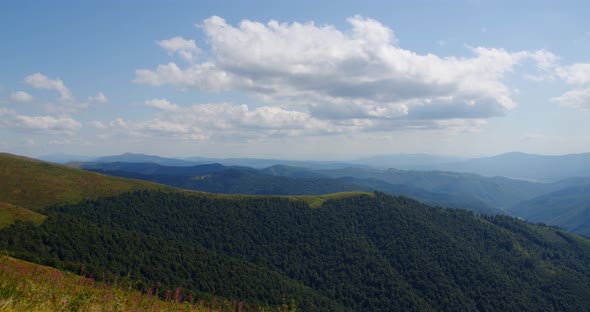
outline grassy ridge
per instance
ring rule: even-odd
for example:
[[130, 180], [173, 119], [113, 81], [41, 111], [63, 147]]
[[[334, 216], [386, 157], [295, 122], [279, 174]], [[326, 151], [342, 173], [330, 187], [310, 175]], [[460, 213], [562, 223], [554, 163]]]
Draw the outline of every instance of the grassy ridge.
[[289, 196], [288, 198], [295, 200], [301, 200], [308, 204], [312, 208], [317, 208], [321, 207], [324, 202], [328, 200], [345, 198], [354, 196], [359, 195], [366, 195], [373, 196], [373, 193], [356, 191], [350, 192], [343, 192], [330, 194], [320, 195], [312, 195], [306, 196], [308, 195], [298, 196]]
[[24, 221], [30, 221], [34, 223], [39, 224], [43, 222], [46, 218], [46, 216], [35, 212], [25, 208], [17, 207], [8, 203], [0, 202], [0, 229], [8, 226], [12, 224], [17, 220]]
[[111, 196], [138, 189], [169, 189], [168, 187], [137, 180], [117, 178], [70, 168], [24, 157], [4, 153], [0, 153], [0, 201], [35, 211], [52, 204], [63, 202], [75, 203], [85, 199], [94, 199], [104, 196]]

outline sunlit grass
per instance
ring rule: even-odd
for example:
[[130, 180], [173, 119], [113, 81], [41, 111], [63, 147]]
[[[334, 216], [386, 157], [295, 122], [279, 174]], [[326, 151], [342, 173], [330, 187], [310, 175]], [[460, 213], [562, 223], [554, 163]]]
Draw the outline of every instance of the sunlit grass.
[[352, 192], [344, 192], [336, 193], [321, 195], [297, 196], [289, 196], [289, 198], [296, 200], [301, 200], [307, 203], [310, 207], [315, 208], [319, 208], [326, 201], [332, 199], [337, 199], [355, 196], [360, 195], [365, 195], [374, 196], [374, 194], [369, 192], [354, 191]]
[[[81, 276], [70, 273], [65, 273], [55, 269], [0, 255], [0, 311], [12, 311], [16, 312], [27, 311], [175, 311], [192, 311], [196, 312], [209, 311], [249, 311], [244, 306], [243, 302], [213, 299], [207, 302], [193, 299], [192, 295], [186, 295], [182, 289], [166, 290], [160, 289], [158, 284], [146, 290], [140, 291], [133, 288], [132, 282], [119, 278], [109, 282], [96, 282], [92, 276]], [[255, 311], [283, 311], [290, 312], [295, 311], [295, 305], [286, 305], [273, 309], [256, 308]], [[157, 293], [164, 293], [163, 298], [156, 296]]]
[[104, 196], [112, 196], [138, 189], [172, 189], [172, 188], [157, 184], [143, 181], [113, 177], [78, 169], [74, 169], [33, 159], [8, 154], [0, 153], [0, 195], [0, 201], [29, 209], [34, 211], [50, 205], [62, 202], [76, 203], [85, 199], [94, 199]]
[[43, 222], [46, 218], [46, 216], [24, 208], [18, 207], [2, 202], [0, 202], [0, 229], [8, 226], [12, 224], [17, 220], [24, 221], [30, 221], [39, 224]]

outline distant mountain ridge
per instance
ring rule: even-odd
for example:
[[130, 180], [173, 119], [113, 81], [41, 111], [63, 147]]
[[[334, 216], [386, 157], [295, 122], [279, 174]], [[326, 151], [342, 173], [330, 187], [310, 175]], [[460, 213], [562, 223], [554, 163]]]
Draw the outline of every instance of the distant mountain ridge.
[[346, 161], [307, 161], [253, 158], [211, 158], [203, 157], [169, 158], [152, 155], [129, 153], [118, 155], [98, 157], [79, 156], [62, 154], [56, 154], [40, 157], [41, 159], [58, 163], [65, 163], [69, 161], [96, 162], [148, 162], [171, 166], [192, 166], [202, 164], [218, 163], [227, 166], [242, 166], [262, 169], [277, 165], [310, 169], [339, 169], [350, 167], [367, 169], [372, 168], [386, 169], [391, 168], [407, 170], [435, 170], [477, 174], [490, 177], [497, 176], [541, 182], [556, 182], [560, 180], [576, 177], [590, 177], [590, 153], [570, 154], [556, 156], [540, 155], [517, 152], [511, 152], [494, 156], [470, 159], [465, 157], [442, 156], [425, 154], [401, 154], [381, 155]]
[[506, 214], [513, 205], [553, 191], [575, 185], [584, 178], [566, 180], [559, 183], [541, 183], [497, 177], [485, 177], [474, 174], [438, 171], [418, 171], [391, 169], [386, 170], [359, 168], [326, 169], [314, 170], [306, 168], [277, 165], [261, 169], [213, 164], [190, 166], [165, 166], [152, 163], [126, 163], [122, 162], [106, 163], [82, 163], [81, 168], [115, 176], [145, 180], [186, 189], [225, 194], [314, 195], [333, 192], [377, 190], [392, 194], [408, 196], [429, 204], [455, 208], [461, 208], [485, 214]]
[[559, 226], [569, 231], [585, 235], [590, 237], [590, 183], [587, 184], [574, 186], [548, 193], [514, 205], [510, 211], [513, 215], [521, 217], [532, 222], [540, 222]]
[[574, 177], [590, 177], [590, 153], [575, 154], [571, 154], [556, 156], [536, 155], [517, 152], [513, 152], [490, 157], [474, 159], [456, 163], [440, 165], [435, 167], [440, 169], [449, 171], [474, 173], [486, 176], [501, 176], [519, 179], [523, 179], [548, 182], [553, 182]]
[[301, 170], [296, 168], [292, 169], [285, 166], [276, 166], [261, 170], [247, 167], [225, 166], [218, 164], [212, 164], [181, 167], [159, 165], [152, 163], [132, 163], [117, 162], [113, 163], [92, 163], [82, 164], [80, 168], [115, 176], [149, 181], [185, 189], [224, 194], [288, 195], [317, 195], [331, 193], [354, 191], [372, 191], [372, 188], [334, 179], [323, 177], [317, 174], [303, 174], [299, 177], [292, 177], [268, 174], [269, 171], [279, 171], [286, 174], [290, 170], [294, 175]]

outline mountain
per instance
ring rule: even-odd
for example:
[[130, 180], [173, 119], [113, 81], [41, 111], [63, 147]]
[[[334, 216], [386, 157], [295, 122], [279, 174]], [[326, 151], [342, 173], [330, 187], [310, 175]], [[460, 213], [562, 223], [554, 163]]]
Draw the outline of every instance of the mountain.
[[456, 198], [463, 198], [467, 200], [461, 204], [470, 203], [483, 203], [486, 207], [504, 210], [510, 208], [517, 203], [554, 190], [556, 186], [551, 184], [530, 182], [531, 181], [516, 180], [500, 177], [485, 177], [473, 174], [438, 171], [409, 171], [393, 169], [384, 170], [372, 169], [347, 168], [331, 170], [318, 170], [317, 172], [326, 176], [336, 178], [343, 178], [350, 177], [360, 179], [371, 179], [380, 180], [393, 185], [405, 185], [435, 193], [452, 195]]
[[[146, 175], [184, 176], [189, 175], [195, 175], [221, 172], [232, 168], [217, 164], [194, 165], [188, 166], [171, 166], [154, 163], [134, 162], [91, 162], [89, 163], [82, 163], [79, 167], [85, 170], [102, 171], [106, 172], [115, 171], [122, 171], [136, 173]], [[244, 168], [239, 169], [254, 171], [254, 169]]]
[[473, 173], [486, 176], [501, 176], [513, 178], [548, 182], [552, 182], [573, 177], [590, 177], [590, 153], [576, 154], [571, 154], [559, 156], [547, 156], [513, 152], [491, 157], [475, 159], [451, 164], [441, 165], [436, 168], [449, 171]]
[[198, 165], [198, 163], [191, 161], [173, 158], [168, 158], [152, 155], [129, 153], [123, 153], [125, 154], [118, 155], [98, 157], [94, 162], [103, 163], [124, 162], [131, 163], [153, 163], [161, 165], [170, 166], [191, 166]]
[[413, 198], [430, 205], [453, 208], [459, 208], [469, 210], [477, 213], [490, 215], [499, 214], [507, 214], [507, 211], [496, 207], [484, 202], [475, 196], [471, 195], [447, 193], [441, 193], [433, 192], [414, 186], [403, 184], [392, 184], [381, 180], [369, 178], [369, 179], [348, 178], [340, 178], [340, 180], [349, 182], [358, 185], [369, 187], [376, 190], [395, 195], [401, 195]]
[[[216, 193], [229, 194], [286, 195], [316, 195], [330, 193], [353, 191], [372, 191], [371, 188], [357, 185], [347, 182], [329, 178], [313, 177], [311, 173], [309, 178], [293, 178], [266, 174], [266, 172], [279, 170], [280, 167], [274, 167], [261, 170], [245, 167], [228, 167], [217, 164], [213, 164], [182, 167], [166, 166], [148, 163], [91, 163], [80, 166], [85, 169], [120, 177], [145, 180], [180, 188]], [[282, 167], [282, 174], [288, 171], [290, 167]], [[292, 172], [297, 171], [293, 168]]]
[[539, 196], [516, 205], [510, 210], [512, 214], [534, 222], [540, 222], [548, 224], [557, 225], [569, 231], [585, 235], [590, 237], [590, 184], [586, 184], [567, 188]]
[[[111, 194], [55, 205], [49, 200], [41, 211], [46, 218], [41, 224], [17, 222], [0, 230], [0, 249], [11, 256], [71, 271], [78, 271], [83, 264], [86, 272], [99, 279], [113, 280], [119, 276], [143, 289], [161, 283], [163, 289], [177, 288], [199, 300], [208, 300], [215, 296], [257, 305], [277, 306], [293, 300], [302, 311], [530, 310], [582, 311], [590, 305], [590, 240], [551, 226], [535, 225], [506, 216], [478, 216], [464, 210], [434, 208], [408, 198], [376, 193], [346, 193], [323, 196], [298, 197], [223, 195], [158, 189], [157, 185], [146, 183], [149, 187]], [[9, 159], [10, 165], [2, 166], [3, 185], [27, 185], [29, 189], [63, 192], [57, 185], [110, 185], [101, 179], [113, 179], [133, 185], [139, 181], [113, 178], [25, 158], [3, 154], [0, 159]], [[23, 202], [32, 196], [44, 199], [33, 192], [14, 192], [13, 201]], [[1, 194], [6, 194], [9, 188], [3, 187]]]
[[85, 269], [100, 278], [103, 272], [107, 278], [118, 275], [150, 285], [161, 282], [163, 287], [178, 287], [198, 297], [208, 294], [256, 303], [275, 305], [293, 299], [301, 311], [384, 311], [458, 310], [535, 311], [560, 310], [583, 311], [590, 305], [590, 240], [553, 227], [537, 226], [505, 216], [481, 217], [465, 211], [433, 208], [410, 199], [377, 193], [369, 195], [350, 195], [325, 201], [316, 209], [295, 198], [256, 196], [216, 196], [154, 191], [136, 191], [120, 195], [45, 209], [48, 219], [40, 225], [18, 223], [0, 231], [0, 247], [11, 255], [67, 269], [78, 269], [83, 262]]
[[201, 164], [208, 163], [217, 163], [229, 166], [241, 166], [261, 169], [273, 166], [278, 165], [311, 169], [331, 169], [349, 167], [370, 168], [370, 166], [366, 165], [347, 162], [329, 161], [304, 161], [290, 160], [270, 159], [248, 158], [212, 158], [190, 157], [185, 160], [197, 162]]
[[312, 170], [307, 168], [287, 166], [288, 165], [274, 165], [269, 167], [261, 169], [260, 171], [266, 174], [270, 175], [287, 177], [294, 178], [325, 178], [325, 176]]
[[367, 165], [376, 168], [382, 168], [387, 169], [391, 168], [411, 170], [417, 170], [430, 169], [443, 164], [455, 163], [466, 160], [465, 158], [424, 154], [395, 154], [391, 155], [381, 155], [364, 158], [354, 161], [355, 163]]
[[281, 165], [277, 165], [262, 169], [257, 169], [246, 167], [228, 167], [218, 164], [213, 164], [182, 167], [164, 166], [151, 163], [85, 163], [80, 168], [121, 177], [145, 180], [186, 189], [225, 194], [311, 195], [348, 191], [368, 191], [377, 190], [391, 194], [408, 196], [433, 205], [455, 208], [462, 208], [480, 213], [490, 214], [507, 213], [506, 209], [519, 202], [572, 184], [579, 180], [562, 181], [558, 184], [545, 184], [497, 177], [493, 178], [482, 177], [477, 175], [434, 171], [405, 171], [393, 169], [384, 170], [374, 169], [352, 168], [325, 170], [319, 170]]
[[138, 189], [166, 189], [164, 186], [143, 181], [118, 178], [67, 167], [34, 159], [4, 153], [0, 153], [0, 198], [2, 202], [23, 208], [31, 209], [35, 211], [52, 204], [64, 202], [77, 202], [87, 199], [94, 199], [104, 196], [110, 196]]

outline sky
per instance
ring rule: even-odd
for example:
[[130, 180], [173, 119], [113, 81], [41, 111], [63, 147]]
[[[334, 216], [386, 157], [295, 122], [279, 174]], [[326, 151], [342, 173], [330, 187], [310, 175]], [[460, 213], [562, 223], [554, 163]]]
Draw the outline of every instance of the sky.
[[35, 157], [58, 153], [99, 156], [134, 152], [176, 157], [247, 157], [318, 160], [344, 160], [373, 155], [419, 153], [473, 157], [496, 155], [514, 151], [551, 155], [590, 152], [590, 22], [587, 17], [590, 7], [587, 1], [247, 1], [59, 1], [1, 0], [0, 6], [0, 151]]

